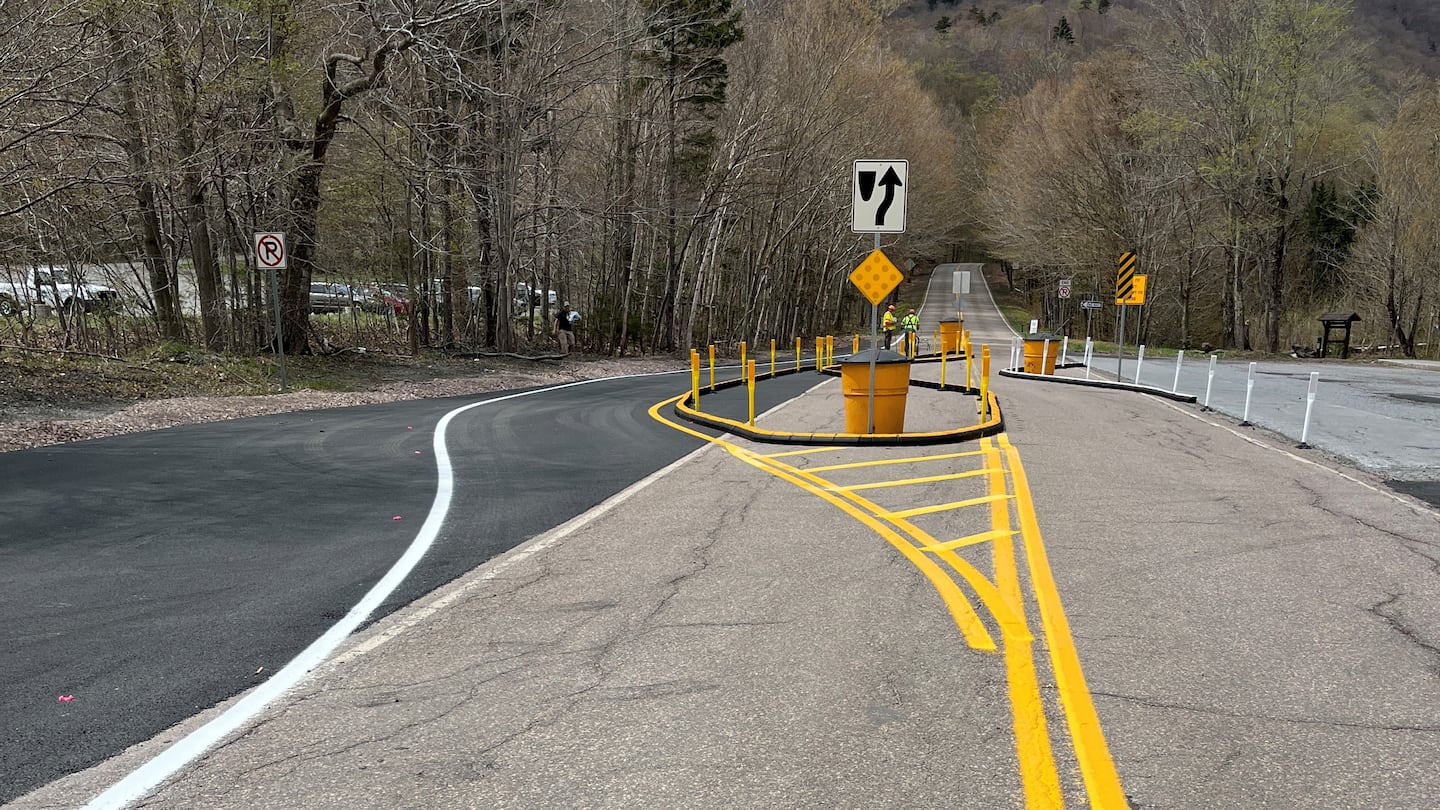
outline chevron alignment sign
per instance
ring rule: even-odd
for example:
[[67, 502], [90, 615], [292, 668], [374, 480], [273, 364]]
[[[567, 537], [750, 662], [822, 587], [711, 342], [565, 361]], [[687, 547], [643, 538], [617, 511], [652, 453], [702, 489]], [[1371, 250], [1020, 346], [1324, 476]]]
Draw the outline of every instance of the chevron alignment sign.
[[1129, 304], [1134, 290], [1135, 275], [1137, 259], [1136, 254], [1129, 252], [1122, 254], [1119, 260], [1115, 298], [1115, 305], [1124, 305]]

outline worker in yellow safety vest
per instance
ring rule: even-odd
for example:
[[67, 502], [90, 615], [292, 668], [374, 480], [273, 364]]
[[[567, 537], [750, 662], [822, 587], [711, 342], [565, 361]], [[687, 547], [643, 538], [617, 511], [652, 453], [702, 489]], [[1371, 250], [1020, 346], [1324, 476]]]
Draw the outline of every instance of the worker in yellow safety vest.
[[918, 347], [916, 342], [919, 325], [919, 319], [914, 308], [910, 308], [907, 313], [901, 320], [901, 327], [905, 333], [905, 353], [912, 358], [917, 354]]
[[895, 330], [897, 326], [897, 318], [894, 311], [895, 309], [894, 305], [890, 305], [882, 318], [882, 330], [885, 336], [885, 348], [890, 350]]

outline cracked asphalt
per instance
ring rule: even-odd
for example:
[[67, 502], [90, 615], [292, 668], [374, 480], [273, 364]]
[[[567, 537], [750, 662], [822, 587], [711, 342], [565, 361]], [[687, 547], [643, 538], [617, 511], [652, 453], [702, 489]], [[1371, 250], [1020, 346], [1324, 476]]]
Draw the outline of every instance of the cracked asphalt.
[[[455, 580], [362, 631], [279, 705], [142, 802], [146, 808], [355, 807], [791, 807], [1022, 808], [1001, 661], [967, 647], [928, 581], [872, 532], [821, 501], [711, 448], [589, 521], [560, 528]], [[995, 378], [1008, 430], [1024, 461], [1052, 568], [1108, 744], [1133, 808], [1425, 808], [1440, 806], [1440, 515], [1363, 471], [1295, 453], [1292, 444], [1234, 427], [1234, 419], [1132, 393]], [[74, 806], [183, 731], [184, 724], [100, 768], [74, 775], [13, 804], [18, 808]], [[816, 425], [835, 418], [834, 381], [788, 404], [773, 420]], [[998, 356], [1006, 344], [1001, 327], [971, 301], [966, 326]], [[942, 398], [924, 397], [916, 405], [945, 408]]]

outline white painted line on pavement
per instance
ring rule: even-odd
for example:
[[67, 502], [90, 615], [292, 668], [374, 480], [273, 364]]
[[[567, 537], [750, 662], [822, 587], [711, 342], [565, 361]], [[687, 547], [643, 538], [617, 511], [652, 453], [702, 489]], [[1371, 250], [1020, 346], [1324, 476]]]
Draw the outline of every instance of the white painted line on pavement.
[[347, 614], [267, 681], [258, 686], [225, 711], [164, 750], [86, 804], [85, 810], [118, 810], [146, 796], [170, 776], [246, 724], [325, 661], [406, 578], [434, 542], [448, 510], [453, 490], [453, 473], [445, 443], [445, 432], [455, 416], [482, 406], [573, 387], [621, 379], [688, 373], [688, 369], [578, 381], [494, 398], [462, 406], [445, 414], [436, 425], [433, 443], [437, 469], [437, 492], [428, 516], [408, 549]]
[[[611, 511], [678, 468], [707, 452], [719, 448], [715, 444], [707, 443], [570, 520], [503, 553], [475, 569], [479, 575], [456, 584], [454, 588], [428, 604], [422, 604], [387, 621], [384, 630], [346, 650], [343, 659], [336, 659], [336, 663], [348, 662], [375, 650], [441, 611], [468, 596], [512, 566], [550, 547]], [[792, 399], [781, 403], [758, 416], [757, 420], [770, 416], [792, 403]], [[817, 384], [801, 394], [808, 393], [829, 380]]]

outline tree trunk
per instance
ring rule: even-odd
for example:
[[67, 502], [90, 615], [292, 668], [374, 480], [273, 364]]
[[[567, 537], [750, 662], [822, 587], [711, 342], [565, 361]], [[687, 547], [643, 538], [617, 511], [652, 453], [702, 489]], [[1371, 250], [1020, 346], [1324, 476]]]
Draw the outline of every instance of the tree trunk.
[[172, 110], [175, 118], [178, 155], [181, 164], [182, 188], [185, 205], [182, 217], [188, 228], [200, 307], [203, 343], [210, 351], [224, 350], [224, 304], [221, 294], [220, 267], [213, 247], [205, 190], [199, 167], [200, 158], [195, 126], [196, 108], [192, 91], [186, 87], [186, 74], [178, 42], [178, 34], [172, 8], [164, 5], [157, 7], [165, 56], [164, 62], [170, 86]]
[[157, 324], [163, 337], [171, 341], [184, 341], [184, 331], [177, 294], [161, 244], [162, 234], [157, 202], [158, 194], [151, 174], [137, 96], [132, 44], [126, 42], [112, 9], [105, 13], [106, 34], [117, 65], [117, 84], [121, 97], [121, 117], [127, 131], [122, 141], [132, 175], [131, 182], [136, 198], [141, 240], [141, 251], [155, 305]]

